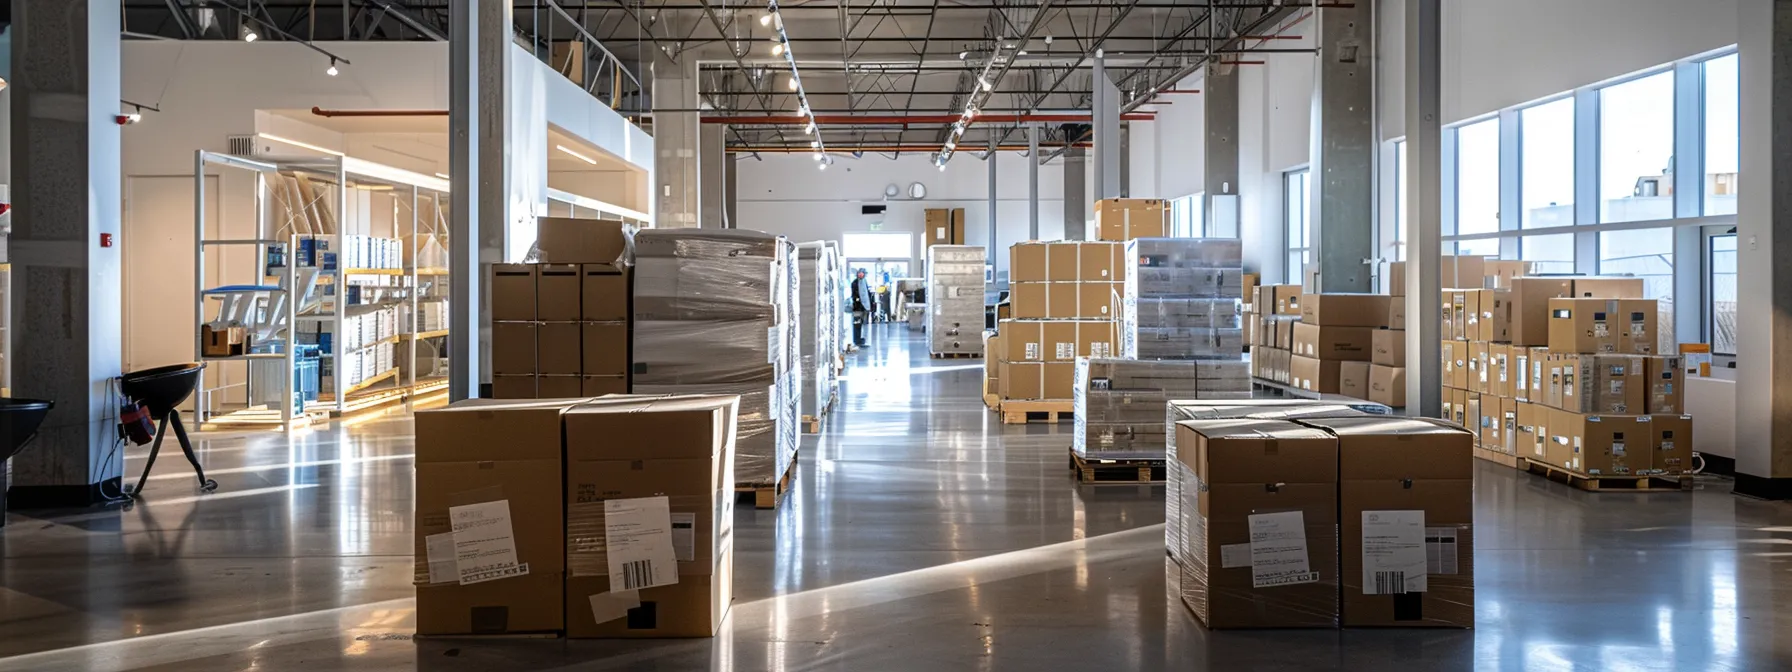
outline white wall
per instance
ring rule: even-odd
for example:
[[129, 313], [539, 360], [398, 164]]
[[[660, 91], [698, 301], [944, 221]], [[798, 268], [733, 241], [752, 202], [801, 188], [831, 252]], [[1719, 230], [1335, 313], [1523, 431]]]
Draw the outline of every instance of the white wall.
[[[837, 162], [822, 172], [808, 154], [762, 155], [760, 160], [737, 154], [737, 227], [786, 235], [796, 241], [841, 240], [841, 233], [870, 231], [870, 219], [860, 214], [861, 205], [885, 203], [885, 186], [895, 183], [903, 195], [888, 201], [881, 231], [913, 233], [912, 270], [919, 273], [924, 233], [924, 210], [930, 208], [964, 208], [966, 212], [966, 245], [987, 245], [988, 164], [969, 152], [962, 152], [941, 173], [926, 154], [907, 154], [895, 160], [873, 154], [857, 159], [844, 155], [834, 155]], [[993, 256], [1001, 273], [1007, 271], [1007, 246], [1028, 239], [1029, 225], [1027, 158], [1012, 152], [998, 154], [997, 252]], [[1061, 160], [1039, 167], [1041, 239], [1062, 239], [1063, 178]], [[928, 190], [925, 199], [911, 200], [906, 196], [910, 183], [921, 182]]]

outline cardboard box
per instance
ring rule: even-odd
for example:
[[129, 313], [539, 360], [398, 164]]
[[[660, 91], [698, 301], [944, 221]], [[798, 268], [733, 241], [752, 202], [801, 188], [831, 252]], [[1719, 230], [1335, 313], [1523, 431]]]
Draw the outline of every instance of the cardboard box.
[[1671, 414], [1657, 414], [1651, 416], [1650, 430], [1652, 434], [1653, 444], [1650, 460], [1650, 472], [1655, 473], [1674, 475], [1690, 473], [1693, 464], [1692, 455], [1695, 446], [1693, 420], [1692, 416]]
[[1123, 259], [1123, 244], [1103, 241], [1086, 241], [1078, 244], [1078, 256], [1079, 262], [1078, 279], [1085, 282], [1123, 282], [1125, 273]]
[[1370, 387], [1371, 363], [1364, 361], [1344, 361], [1339, 364], [1339, 393], [1343, 395], [1357, 399], [1370, 400]]
[[1009, 283], [1034, 282], [1043, 282], [1048, 279], [1047, 264], [1047, 243], [1036, 241], [1029, 241], [1014, 244], [1010, 248]]
[[1380, 328], [1386, 325], [1391, 300], [1388, 296], [1376, 294], [1355, 294], [1334, 293], [1303, 295], [1300, 301], [1301, 322], [1309, 325]]
[[1468, 342], [1466, 359], [1467, 379], [1464, 389], [1481, 394], [1487, 392], [1488, 380], [1487, 374], [1488, 354], [1488, 344], [1476, 341]]
[[[1440, 258], [1440, 286], [1446, 288], [1475, 289], [1485, 287], [1487, 258], [1482, 257], [1446, 255]], [[1400, 296], [1405, 294], [1405, 262], [1390, 262], [1389, 266], [1387, 287], [1389, 295]]]
[[[1190, 420], [1177, 423], [1177, 459], [1204, 487], [1180, 491], [1180, 511], [1193, 522], [1189, 527], [1206, 533], [1183, 535], [1182, 558], [1200, 558], [1202, 571], [1182, 571], [1182, 599], [1207, 628], [1336, 627], [1338, 621], [1337, 520], [1337, 441], [1326, 432], [1279, 420]], [[1300, 539], [1306, 552], [1290, 551], [1279, 554], [1274, 563], [1255, 564], [1252, 539], [1266, 535]]]
[[1477, 324], [1477, 334], [1472, 338], [1487, 342], [1510, 342], [1510, 289], [1484, 289], [1476, 292], [1479, 317]]
[[1547, 378], [1543, 404], [1553, 408], [1561, 408], [1571, 396], [1564, 394], [1574, 389], [1574, 381], [1578, 372], [1578, 356], [1550, 352], [1543, 359]]
[[1388, 263], [1383, 284], [1384, 293], [1396, 297], [1405, 296], [1407, 290], [1404, 270], [1405, 262], [1394, 261]]
[[1040, 323], [1041, 335], [1045, 361], [1072, 362], [1078, 354], [1079, 345], [1078, 334], [1078, 323], [1069, 321], [1051, 321]]
[[1078, 323], [1078, 342], [1077, 355], [1089, 357], [1115, 357], [1119, 351], [1118, 342], [1117, 325], [1112, 321], [1086, 320]]
[[1002, 388], [1001, 395], [1003, 399], [1032, 400], [1044, 398], [1043, 376], [1044, 364], [1040, 362], [1028, 362], [1010, 361], [1000, 380]]
[[1402, 330], [1406, 329], [1406, 314], [1407, 304], [1403, 297], [1394, 297], [1388, 303], [1388, 314], [1386, 320], [1387, 327], [1391, 329]]
[[1369, 395], [1368, 400], [1394, 408], [1403, 408], [1406, 404], [1406, 368], [1389, 366], [1377, 363], [1371, 365], [1369, 384]]
[[537, 270], [536, 320], [545, 321], [564, 321], [575, 322], [581, 319], [583, 307], [581, 296], [582, 280], [580, 266], [575, 264], [539, 264]]
[[[704, 637], [715, 635], [732, 602], [734, 491], [734, 436], [739, 397], [711, 396], [605, 398], [575, 407], [565, 414], [566, 450], [565, 491], [567, 555], [565, 587], [566, 629], [568, 638]], [[671, 563], [655, 563], [647, 553], [628, 559], [647, 563], [626, 580], [647, 579], [646, 585], [668, 581], [674, 583], [638, 589], [638, 595], [626, 594], [610, 580], [625, 575], [611, 565], [607, 508], [632, 500], [661, 504], [668, 509], [670, 526], [651, 538], [672, 548]]]
[[1298, 316], [1302, 314], [1301, 302], [1302, 298], [1302, 290], [1300, 285], [1269, 285], [1264, 287], [1268, 292], [1269, 304], [1274, 306], [1273, 310], [1265, 312], [1281, 315]]
[[1292, 355], [1289, 366], [1290, 384], [1297, 388], [1315, 392], [1336, 394], [1340, 392], [1340, 360], [1324, 360], [1298, 355]]
[[1479, 445], [1479, 437], [1481, 424], [1483, 417], [1481, 411], [1481, 404], [1482, 396], [1478, 393], [1470, 391], [1466, 393], [1465, 401], [1462, 405], [1463, 417], [1459, 424], [1476, 436], [1476, 444]]
[[511, 400], [534, 399], [538, 398], [535, 375], [530, 374], [493, 374], [492, 393], [494, 399]]
[[542, 322], [536, 324], [536, 374], [581, 375], [583, 365], [581, 353], [582, 334], [581, 324], [577, 322]]
[[1046, 356], [1046, 349], [1043, 344], [1042, 322], [1023, 320], [1005, 320], [999, 323], [1000, 327], [999, 332], [1002, 336], [1005, 359], [1010, 362], [1043, 361]]
[[[1468, 628], [1474, 624], [1473, 484], [1475, 435], [1430, 419], [1347, 418], [1301, 421], [1338, 436], [1341, 612], [1344, 627], [1384, 626]], [[1417, 565], [1398, 561], [1401, 557], [1417, 561]], [[1369, 549], [1365, 536], [1378, 541]]]
[[1452, 295], [1452, 337], [1466, 340], [1477, 340], [1479, 330], [1481, 293], [1477, 290], [1453, 290]]
[[1447, 387], [1458, 389], [1469, 389], [1469, 342], [1457, 340], [1446, 340], [1441, 343], [1442, 363], [1444, 374], [1442, 380]]
[[1578, 355], [1571, 359], [1575, 367], [1573, 388], [1564, 384], [1561, 409], [1588, 414], [1626, 414], [1639, 415], [1645, 413], [1648, 397], [1648, 389], [1644, 357], [1624, 355]]
[[1375, 329], [1364, 327], [1338, 326], [1320, 326], [1301, 321], [1293, 325], [1292, 351], [1297, 355], [1313, 358], [1346, 361], [1369, 361], [1373, 355]]
[[543, 399], [560, 399], [577, 398], [585, 396], [584, 392], [583, 377], [579, 375], [554, 375], [536, 374], [535, 379], [537, 397]]
[[1574, 277], [1571, 296], [1575, 298], [1638, 299], [1644, 298], [1644, 284], [1642, 278], [1628, 277]]
[[581, 362], [580, 373], [589, 376], [627, 376], [631, 367], [629, 322], [586, 322], [581, 324]]
[[1080, 244], [1075, 242], [1048, 242], [1046, 246], [1046, 280], [1057, 282], [1074, 282], [1079, 280], [1080, 260]]
[[1558, 298], [1550, 300], [1549, 347], [1552, 352], [1596, 354], [1654, 354], [1657, 337], [1657, 310], [1655, 301], [1646, 299], [1617, 299]]
[[536, 374], [537, 358], [537, 324], [532, 322], [492, 322], [491, 366], [493, 374]]
[[1491, 394], [1485, 394], [1480, 397], [1479, 411], [1477, 420], [1479, 445], [1484, 449], [1504, 452], [1505, 441], [1504, 434], [1503, 411], [1507, 402], [1501, 397]]
[[1509, 289], [1513, 280], [1518, 277], [1530, 275], [1533, 267], [1533, 262], [1513, 260], [1499, 260], [1489, 259], [1484, 262], [1484, 273], [1489, 287], [1504, 289]]
[[1440, 410], [1439, 419], [1448, 422], [1453, 420], [1455, 416], [1456, 398], [1456, 390], [1449, 388], [1444, 388], [1440, 393]]
[[1394, 329], [1380, 329], [1374, 331], [1372, 335], [1372, 344], [1371, 361], [1377, 364], [1390, 367], [1404, 367], [1406, 363], [1406, 338], [1404, 330]]
[[1456, 292], [1452, 290], [1444, 290], [1441, 292], [1440, 303], [1441, 312], [1440, 319], [1440, 333], [1443, 338], [1461, 340], [1462, 329], [1459, 325], [1459, 320], [1461, 308]]
[[1096, 240], [1122, 242], [1138, 238], [1164, 237], [1168, 235], [1167, 218], [1169, 209], [1165, 201], [1152, 199], [1101, 199], [1095, 204], [1095, 216]]
[[1547, 407], [1529, 402], [1520, 401], [1515, 403], [1516, 434], [1513, 438], [1514, 454], [1529, 459], [1543, 460], [1545, 456], [1545, 444], [1547, 440], [1547, 414], [1551, 411]]
[[580, 270], [583, 275], [582, 290], [582, 308], [579, 319], [587, 321], [626, 321], [632, 318], [630, 277], [626, 270], [609, 264], [582, 264]]
[[1541, 347], [1526, 348], [1528, 355], [1529, 376], [1526, 384], [1525, 395], [1519, 397], [1524, 400], [1539, 404], [1548, 405], [1551, 380], [1551, 355], [1546, 348]]
[[538, 266], [531, 264], [493, 264], [491, 282], [491, 318], [494, 322], [509, 321], [533, 321], [537, 319], [536, 312]]
[[[581, 400], [517, 401], [470, 399], [443, 408], [417, 411], [414, 422], [417, 439], [414, 544], [418, 635], [553, 633], [564, 629], [562, 582], [566, 559], [562, 488], [562, 413]], [[486, 529], [510, 528], [507, 558], [500, 542], [481, 545], [486, 552], [500, 554], [490, 562], [502, 576], [465, 584], [455, 566], [454, 519], [484, 520]]]
[[1503, 443], [1497, 449], [1508, 454], [1516, 454], [1518, 436], [1517, 432], [1516, 411], [1517, 401], [1512, 399], [1501, 397], [1500, 420], [1502, 424], [1502, 437]]
[[1677, 415], [1687, 411], [1684, 399], [1684, 359], [1676, 354], [1675, 356], [1654, 356], [1645, 358], [1646, 413], [1655, 414]]
[[239, 326], [215, 327], [210, 324], [203, 324], [200, 329], [201, 339], [201, 352], [203, 357], [227, 357], [245, 354], [249, 347], [249, 336], [246, 328]]
[[1124, 283], [1102, 282], [1081, 282], [1071, 285], [1077, 289], [1077, 302], [1076, 317], [1109, 320], [1118, 319], [1124, 290]]
[[1487, 347], [1487, 366], [1486, 371], [1487, 381], [1484, 393], [1504, 397], [1511, 397], [1510, 391], [1512, 375], [1509, 354], [1510, 347], [1502, 343], [1489, 343]]
[[1521, 277], [1512, 279], [1510, 292], [1508, 296], [1510, 320], [1508, 335], [1512, 344], [1523, 346], [1546, 346], [1549, 341], [1549, 300], [1555, 298], [1572, 296], [1574, 284], [1573, 278], [1555, 277]]
[[1071, 362], [1045, 362], [1042, 369], [1042, 393], [1044, 399], [1061, 400], [1072, 400], [1075, 392], [1075, 363]]
[[622, 221], [555, 217], [538, 217], [535, 248], [538, 263], [554, 264], [616, 263], [623, 259], [627, 250], [627, 243], [623, 230], [625, 225]]
[[1650, 460], [1655, 440], [1648, 415], [1597, 415], [1557, 411], [1554, 419], [1559, 427], [1552, 427], [1551, 431], [1568, 439], [1563, 455], [1567, 463], [1558, 465], [1589, 476], [1607, 475], [1638, 475], [1651, 469]]
[[1012, 316], [1021, 319], [1040, 319], [1052, 317], [1050, 310], [1050, 301], [1049, 284], [1042, 282], [1018, 282], [1010, 284], [1010, 301]]
[[582, 396], [595, 397], [616, 394], [629, 394], [631, 390], [630, 382], [628, 376], [608, 376], [587, 375], [581, 376], [582, 384]]
[[938, 244], [951, 245], [964, 245], [964, 208], [956, 209], [926, 209], [925, 215], [927, 246]]
[[1529, 401], [1529, 385], [1532, 375], [1530, 360], [1531, 349], [1520, 346], [1508, 346], [1508, 385], [1504, 395], [1516, 400]]

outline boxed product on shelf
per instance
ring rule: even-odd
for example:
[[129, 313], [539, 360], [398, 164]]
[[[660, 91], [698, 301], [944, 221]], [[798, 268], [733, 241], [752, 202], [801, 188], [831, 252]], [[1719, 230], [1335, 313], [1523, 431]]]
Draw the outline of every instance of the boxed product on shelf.
[[1469, 432], [1428, 419], [1343, 418], [1301, 420], [1302, 424], [1321, 429], [1336, 437], [1341, 599], [1341, 621], [1343, 626], [1444, 627], [1472, 628], [1475, 617], [1473, 543], [1474, 506], [1472, 449], [1477, 440]]
[[1310, 326], [1382, 328], [1386, 326], [1388, 307], [1391, 301], [1389, 296], [1374, 294], [1321, 293], [1301, 295], [1299, 305], [1301, 322]]
[[1550, 300], [1559, 298], [1639, 299], [1643, 297], [1644, 287], [1642, 278], [1621, 278], [1566, 276], [1546, 276], [1542, 277], [1518, 277], [1511, 280], [1509, 338], [1514, 345], [1532, 347], [1549, 345], [1550, 337]]
[[1646, 357], [1631, 355], [1588, 355], [1564, 354], [1558, 358], [1565, 370], [1562, 388], [1556, 406], [1564, 410], [1580, 413], [1641, 414], [1646, 412], [1649, 393], [1645, 371]]
[[927, 273], [928, 300], [926, 326], [931, 354], [978, 354], [981, 349], [981, 335], [985, 322], [985, 286], [987, 257], [985, 248], [979, 246], [935, 245], [928, 248]]
[[1549, 464], [1590, 476], [1610, 475], [1627, 476], [1647, 474], [1653, 469], [1651, 458], [1656, 437], [1651, 430], [1651, 415], [1586, 414], [1551, 408], [1549, 426], [1550, 438], [1544, 458]]
[[1182, 601], [1207, 628], [1319, 627], [1336, 628], [1339, 622], [1338, 506], [1339, 502], [1339, 441], [1327, 432], [1283, 420], [1188, 420], [1177, 423], [1179, 461], [1201, 488], [1181, 488], [1178, 510], [1183, 519], [1180, 590]]
[[1086, 458], [1142, 460], [1164, 460], [1164, 404], [1171, 399], [1248, 399], [1250, 395], [1245, 362], [1198, 360], [1136, 360], [1084, 357], [1075, 362], [1073, 452]]
[[1652, 414], [1680, 414], [1686, 411], [1684, 400], [1684, 360], [1680, 355], [1672, 356], [1653, 356], [1645, 358], [1645, 375], [1647, 391], [1646, 410]]
[[1692, 455], [1695, 445], [1693, 419], [1691, 415], [1661, 414], [1650, 415], [1651, 446], [1650, 465], [1649, 469], [1652, 474], [1680, 475], [1692, 473], [1693, 465]]
[[707, 637], [715, 635], [733, 599], [734, 438], [738, 399], [732, 396], [616, 397], [593, 400], [567, 410], [564, 416], [565, 446], [565, 627], [567, 638]]
[[1555, 298], [1548, 300], [1549, 312], [1549, 350], [1560, 353], [1601, 354], [1607, 353], [1653, 355], [1657, 344], [1657, 307], [1654, 299]]
[[1096, 240], [1121, 242], [1144, 237], [1161, 237], [1169, 235], [1168, 224], [1169, 208], [1166, 201], [1150, 199], [1111, 198], [1097, 201], [1095, 205], [1094, 235], [1090, 237]]
[[1296, 354], [1291, 357], [1288, 367], [1289, 385], [1304, 390], [1312, 392], [1336, 394], [1340, 393], [1341, 373], [1341, 361], [1319, 359]]
[[1301, 322], [1293, 323], [1293, 350], [1295, 354], [1312, 358], [1342, 361], [1372, 361], [1378, 330], [1370, 327], [1320, 325], [1306, 322], [1304, 318]]

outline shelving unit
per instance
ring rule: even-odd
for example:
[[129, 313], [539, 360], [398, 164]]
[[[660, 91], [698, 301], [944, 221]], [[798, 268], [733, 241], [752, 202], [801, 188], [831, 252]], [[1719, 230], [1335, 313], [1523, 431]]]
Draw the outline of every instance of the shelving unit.
[[[252, 158], [198, 151], [196, 160], [197, 204], [206, 203], [205, 171], [229, 167], [255, 173], [255, 237], [206, 239], [208, 213], [200, 206], [196, 215], [195, 305], [198, 326], [223, 318], [223, 308], [232, 307], [230, 325], [247, 327], [251, 335], [247, 353], [206, 358], [202, 336], [195, 334], [195, 360], [247, 368], [242, 380], [210, 383], [202, 371], [196, 408], [201, 426], [295, 428], [316, 419], [394, 403], [446, 389], [447, 230], [448, 181], [348, 157]], [[259, 285], [212, 287], [207, 275], [207, 256], [228, 255], [236, 269], [247, 256]], [[393, 317], [372, 317], [373, 325], [362, 324], [362, 316], [388, 310]], [[371, 372], [362, 357], [375, 358]], [[392, 348], [389, 359], [377, 348]]]

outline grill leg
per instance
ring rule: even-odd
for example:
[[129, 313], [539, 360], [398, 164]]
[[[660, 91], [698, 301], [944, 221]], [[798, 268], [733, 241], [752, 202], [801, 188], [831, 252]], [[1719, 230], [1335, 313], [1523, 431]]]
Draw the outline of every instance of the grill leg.
[[204, 475], [203, 468], [193, 451], [183, 425], [180, 419], [179, 410], [171, 410], [169, 416], [185, 457], [194, 468], [201, 488], [208, 492], [214, 490], [217, 486], [216, 482], [208, 479]]
[[168, 416], [164, 417], [160, 424], [148, 458], [136, 486], [129, 494], [133, 497], [139, 497], [156, 460], [161, 445], [169, 425], [169, 420], [173, 415], [172, 411]]

